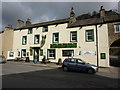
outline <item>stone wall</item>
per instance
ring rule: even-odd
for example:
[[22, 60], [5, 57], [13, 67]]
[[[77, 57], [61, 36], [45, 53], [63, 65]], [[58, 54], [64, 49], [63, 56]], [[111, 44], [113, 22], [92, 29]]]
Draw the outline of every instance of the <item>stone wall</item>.
[[108, 23], [108, 31], [109, 43], [109, 48], [113, 42], [119, 39], [120, 39], [120, 31], [119, 33], [115, 33], [114, 28], [114, 24], [120, 24], [120, 22], [117, 22], [113, 23]]

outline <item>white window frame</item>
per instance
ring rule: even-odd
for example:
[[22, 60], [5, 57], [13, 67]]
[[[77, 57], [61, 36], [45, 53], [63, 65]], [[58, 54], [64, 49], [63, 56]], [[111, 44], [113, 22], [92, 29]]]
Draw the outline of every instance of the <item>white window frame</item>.
[[[86, 42], [93, 42], [94, 40], [94, 29], [89, 29], [91, 30], [86, 30], [85, 34], [86, 32]], [[93, 34], [89, 35], [89, 32], [87, 31], [92, 31], [92, 33]], [[92, 37], [92, 39], [89, 39], [89, 37]]]
[[[21, 57], [24, 57], [26, 57], [26, 51], [26, 49], [24, 49], [22, 49], [21, 52]], [[25, 52], [24, 51], [23, 53], [23, 51], [25, 50]], [[24, 55], [24, 54], [25, 53], [25, 55], [25, 56]]]
[[[53, 43], [58, 43], [59, 41], [59, 33], [53, 33]], [[56, 34], [58, 34], [57, 38], [56, 35]], [[58, 39], [58, 41], [55, 40]]]
[[[72, 42], [76, 42], [77, 41], [77, 31], [71, 31], [70, 34], [70, 41]], [[73, 40], [73, 37], [76, 37], [76, 40]], [[73, 33], [76, 33], [76, 35], [73, 36]]]
[[42, 32], [48, 32], [48, 26], [43, 26], [42, 28]]
[[26, 45], [27, 43], [27, 36], [22, 36], [22, 45]]
[[[40, 35], [35, 35], [34, 38], [34, 44], [39, 44], [40, 42]], [[37, 36], [38, 38], [36, 38]], [[38, 39], [38, 41], [36, 40]]]
[[[51, 59], [55, 59], [55, 57], [53, 57], [50, 56], [51, 53], [53, 56], [55, 55], [55, 49], [49, 49], [48, 52], [48, 58]], [[53, 50], [54, 50], [53, 52], [49, 52]]]
[[[114, 27], [114, 31], [115, 33], [119, 33], [120, 31], [120, 25], [119, 24], [115, 24]], [[118, 25], [118, 29], [117, 31], [117, 27]]]

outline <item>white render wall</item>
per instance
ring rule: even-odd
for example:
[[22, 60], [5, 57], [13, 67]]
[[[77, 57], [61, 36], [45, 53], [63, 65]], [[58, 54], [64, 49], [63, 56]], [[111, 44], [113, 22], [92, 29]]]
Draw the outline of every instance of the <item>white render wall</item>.
[[[80, 29], [79, 27], [75, 28], [67, 28], [67, 23], [63, 24], [53, 25], [48, 26], [48, 32], [42, 32], [42, 27], [37, 28], [33, 28], [33, 32], [32, 34], [28, 34], [28, 29], [14, 31], [14, 38], [13, 51], [15, 51], [17, 53], [17, 51], [20, 51], [21, 53], [21, 49], [26, 49], [26, 52], [29, 52], [30, 46], [35, 47], [35, 46], [38, 47], [41, 45], [39, 44], [34, 44], [34, 35], [39, 34], [40, 34], [40, 42], [42, 38], [41, 36], [44, 35], [46, 35], [46, 42], [44, 46], [42, 47], [43, 51], [43, 55], [46, 55], [47, 57], [47, 49], [51, 49], [50, 46], [50, 44], [52, 44], [53, 33], [58, 32], [59, 32], [59, 43], [71, 43], [70, 40], [70, 31], [77, 31], [77, 48], [56, 48], [56, 59], [54, 60], [49, 60], [52, 62], [57, 62], [59, 58], [61, 58], [63, 62], [64, 58], [68, 58], [66, 57], [62, 57], [62, 50], [74, 50], [74, 57], [80, 58], [89, 63], [97, 65], [97, 55], [78, 55], [78, 52], [81, 51], [91, 51], [96, 52], [96, 34], [95, 25], [91, 26], [87, 26], [83, 27]], [[99, 64], [100, 66], [109, 67], [109, 55], [108, 38], [108, 31], [107, 24], [103, 24], [100, 28], [98, 24], [98, 34], [99, 50], [98, 48], [99, 54], [98, 53], [99, 58]], [[87, 29], [94, 29], [94, 42], [86, 42], [85, 39], [85, 30], [89, 30]], [[22, 36], [27, 36], [27, 45], [22, 45]], [[107, 58], [105, 59], [100, 59], [100, 53], [106, 53]], [[33, 60], [33, 56], [30, 56], [30, 60]], [[39, 58], [40, 62], [42, 58], [42, 56], [41, 55]], [[16, 55], [17, 58], [17, 54]]]
[[0, 55], [2, 55], [2, 33], [0, 33]]

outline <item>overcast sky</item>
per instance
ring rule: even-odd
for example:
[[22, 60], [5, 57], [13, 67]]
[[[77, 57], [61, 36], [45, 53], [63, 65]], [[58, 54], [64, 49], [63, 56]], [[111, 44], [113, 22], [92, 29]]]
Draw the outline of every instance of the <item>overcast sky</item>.
[[118, 10], [118, 2], [2, 2], [2, 26], [3, 28], [9, 24], [13, 24], [12, 25], [15, 29], [17, 26], [17, 20], [20, 19], [24, 21], [26, 21], [27, 18], [30, 18], [32, 23], [36, 23], [52, 20], [61, 19], [69, 17], [70, 9], [72, 7], [74, 7], [74, 11], [76, 15], [76, 16], [90, 12], [96, 11], [99, 12], [100, 6], [103, 5], [106, 10], [110, 10], [110, 9], [114, 10]]

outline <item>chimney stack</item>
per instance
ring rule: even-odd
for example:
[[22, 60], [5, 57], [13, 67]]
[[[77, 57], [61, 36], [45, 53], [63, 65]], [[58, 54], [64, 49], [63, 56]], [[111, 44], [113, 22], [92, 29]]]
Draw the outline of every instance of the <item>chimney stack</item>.
[[75, 17], [75, 15], [73, 7], [71, 8], [70, 17]]
[[24, 23], [25, 22], [19, 19], [18, 22], [17, 28], [18, 26], [18, 28], [23, 27]]
[[12, 28], [12, 25], [10, 24], [5, 28]]
[[31, 19], [28, 18], [26, 22], [26, 26], [30, 26], [31, 24]]
[[5, 27], [4, 31], [13, 30], [12, 25], [10, 23], [9, 25]]
[[100, 18], [103, 19], [105, 18], [105, 9], [103, 9], [103, 6], [101, 6], [100, 11]]
[[73, 7], [72, 6], [70, 13], [70, 17], [68, 25], [68, 27], [72, 25], [72, 24], [76, 22], [76, 19]]

